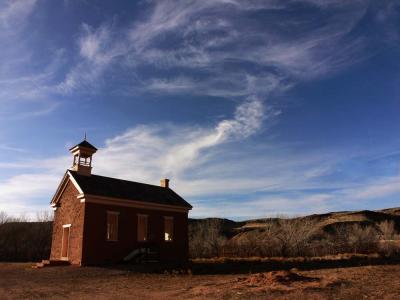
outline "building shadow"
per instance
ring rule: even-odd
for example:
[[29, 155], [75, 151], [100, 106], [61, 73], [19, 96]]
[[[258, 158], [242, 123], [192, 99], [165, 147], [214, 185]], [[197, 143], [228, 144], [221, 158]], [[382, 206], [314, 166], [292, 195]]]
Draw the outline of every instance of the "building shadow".
[[294, 268], [300, 270], [316, 270], [321, 269], [344, 268], [380, 265], [395, 265], [400, 264], [400, 258], [395, 258], [367, 256], [353, 256], [349, 258], [339, 259], [311, 258], [293, 259], [235, 259], [234, 258], [220, 259], [194, 260], [187, 263], [155, 263], [133, 264], [125, 263], [101, 266], [108, 269], [116, 269], [134, 273], [179, 274], [202, 275], [227, 274], [244, 274], [284, 270], [289, 270]]

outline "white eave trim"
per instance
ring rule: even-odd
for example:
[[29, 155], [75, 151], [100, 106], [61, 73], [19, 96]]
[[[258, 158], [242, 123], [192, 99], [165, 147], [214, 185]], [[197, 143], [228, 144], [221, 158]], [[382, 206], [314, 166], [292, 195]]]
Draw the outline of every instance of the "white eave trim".
[[53, 208], [54, 207], [56, 206], [58, 201], [61, 196], [67, 185], [67, 180], [69, 179], [73, 184], [80, 194], [83, 194], [83, 191], [77, 182], [72, 175], [68, 169], [67, 171], [64, 175], [62, 180], [58, 187], [56, 192], [50, 204]]
[[81, 194], [85, 193], [83, 191], [73, 176], [69, 170], [67, 172], [71, 181], [74, 185], [80, 194]]
[[53, 208], [56, 204], [60, 196], [66, 187], [67, 183], [66, 185], [67, 176], [67, 172], [66, 172], [63, 177], [50, 203]]

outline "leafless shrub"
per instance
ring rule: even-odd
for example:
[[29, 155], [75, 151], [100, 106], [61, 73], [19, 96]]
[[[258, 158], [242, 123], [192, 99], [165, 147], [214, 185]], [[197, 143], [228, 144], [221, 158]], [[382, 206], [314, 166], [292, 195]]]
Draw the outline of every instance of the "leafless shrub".
[[36, 213], [36, 217], [35, 221], [40, 222], [49, 222], [53, 221], [53, 217], [54, 217], [53, 213], [47, 210], [43, 211], [41, 211]]
[[264, 256], [264, 250], [262, 240], [264, 240], [266, 234], [261, 230], [254, 230], [240, 234], [230, 241], [225, 243], [224, 250], [224, 255], [231, 256], [243, 257], [260, 256]]
[[6, 212], [2, 211], [0, 211], [0, 227], [3, 223], [4, 225], [9, 219], [9, 218]]
[[309, 219], [303, 218], [298, 218], [294, 219], [280, 219], [277, 225], [276, 238], [280, 241], [281, 249], [282, 256], [303, 256], [307, 255], [307, 249], [315, 230], [315, 222]]
[[9, 216], [7, 220], [7, 223], [14, 222], [28, 222], [29, 220], [29, 219], [25, 214], [21, 214], [18, 216]]
[[222, 225], [220, 220], [214, 219], [210, 219], [203, 222], [199, 222], [196, 224], [191, 226], [189, 234], [190, 238], [189, 248], [190, 256], [193, 257], [217, 257], [221, 255], [224, 243], [225, 243], [226, 239], [222, 234]]
[[207, 257], [220, 256], [222, 251], [222, 256], [239, 257], [249, 257], [253, 256], [262, 257], [271, 257], [275, 256], [288, 257], [305, 256], [310, 257], [317, 256], [334, 255], [342, 253], [353, 253], [368, 254], [377, 252], [380, 248], [379, 238], [384, 231], [386, 236], [397, 236], [392, 229], [393, 225], [389, 224], [383, 224], [377, 227], [372, 224], [342, 224], [332, 227], [330, 231], [325, 232], [310, 218], [301, 218], [285, 219], [281, 218], [279, 219], [271, 219], [265, 221], [265, 225], [255, 229], [254, 228], [244, 229], [229, 240], [226, 239], [221, 235], [220, 224], [211, 222], [202, 224], [194, 230], [190, 240], [191, 257], [195, 258], [200, 257]]
[[278, 224], [269, 222], [261, 231], [262, 231], [261, 235], [261, 239], [259, 239], [260, 251], [260, 256], [269, 257], [278, 256], [282, 256], [282, 250], [281, 239], [278, 238], [277, 233], [277, 225]]
[[389, 257], [398, 256], [400, 255], [400, 236], [399, 232], [396, 231], [394, 222], [392, 221], [384, 221], [378, 224], [380, 232], [380, 236], [379, 251], [382, 255]]
[[365, 226], [358, 224], [343, 224], [336, 227], [333, 233], [329, 234], [326, 240], [325, 240], [327, 252], [329, 252], [324, 254], [352, 253], [361, 253], [366, 254], [376, 252], [378, 248], [379, 237], [379, 233], [375, 227], [371, 225]]
[[379, 252], [382, 256], [391, 257], [400, 257], [400, 241], [392, 240], [381, 240], [379, 244]]
[[378, 237], [378, 231], [372, 226], [366, 226], [364, 227], [356, 224], [350, 229], [352, 229], [349, 235], [349, 241], [350, 245], [353, 249], [352, 253], [371, 253], [377, 251], [379, 238]]
[[396, 231], [394, 222], [392, 221], [387, 221], [387, 220], [378, 224], [381, 234], [380, 238], [383, 240], [396, 240], [400, 239], [399, 233]]
[[232, 256], [244, 257], [255, 256], [267, 257], [278, 256], [290, 257], [293, 256], [304, 256], [309, 255], [309, 248], [315, 229], [315, 224], [312, 220], [305, 218], [296, 218], [294, 219], [281, 219], [267, 220], [264, 226], [258, 229], [254, 229], [248, 232], [244, 232], [238, 235], [232, 240], [227, 242], [225, 248], [224, 252]]

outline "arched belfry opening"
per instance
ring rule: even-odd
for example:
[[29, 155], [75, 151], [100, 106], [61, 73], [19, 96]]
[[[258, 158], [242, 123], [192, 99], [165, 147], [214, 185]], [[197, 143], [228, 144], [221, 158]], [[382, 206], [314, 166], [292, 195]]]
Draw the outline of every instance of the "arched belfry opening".
[[78, 172], [80, 174], [89, 176], [91, 175], [92, 163], [92, 157], [95, 152], [96, 154], [97, 148], [85, 140], [71, 148], [69, 151], [72, 153], [73, 157], [73, 165], [71, 169]]

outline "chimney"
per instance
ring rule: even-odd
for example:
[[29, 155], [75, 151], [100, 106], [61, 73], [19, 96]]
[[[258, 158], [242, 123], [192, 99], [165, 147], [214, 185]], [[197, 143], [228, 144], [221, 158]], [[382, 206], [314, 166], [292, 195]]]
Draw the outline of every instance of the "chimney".
[[165, 188], [169, 188], [169, 179], [165, 178], [166, 179], [161, 179], [160, 182], [160, 186]]

